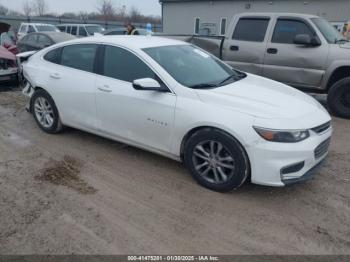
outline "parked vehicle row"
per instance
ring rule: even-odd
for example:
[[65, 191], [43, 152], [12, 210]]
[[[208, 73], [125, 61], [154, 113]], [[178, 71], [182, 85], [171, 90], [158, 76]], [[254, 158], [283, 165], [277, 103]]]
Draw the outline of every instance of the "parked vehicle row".
[[350, 51], [350, 44], [329, 22], [322, 18], [313, 15], [262, 13], [244, 13], [234, 17], [225, 37], [221, 38], [215, 38], [192, 36], [169, 36], [169, 37], [188, 41], [214, 54], [233, 67], [248, 72], [263, 76], [292, 86], [300, 89], [328, 94], [328, 104], [331, 111], [340, 116], [350, 118]]
[[79, 37], [83, 37], [92, 36], [96, 33], [100, 33], [100, 34], [104, 32], [104, 28], [102, 26], [94, 24], [61, 24], [56, 27], [62, 32], [63, 32]]
[[50, 24], [34, 23], [22, 23], [18, 31], [18, 39], [20, 39], [26, 35], [30, 33], [41, 32], [59, 32], [58, 28], [55, 26]]
[[257, 184], [276, 186], [284, 186], [308, 179], [322, 163], [328, 152], [332, 130], [329, 114], [318, 102], [309, 96], [283, 84], [257, 76], [232, 69], [229, 65], [197, 47], [183, 42], [163, 38], [138, 36], [138, 41], [128, 36], [97, 36], [62, 43], [35, 53], [23, 66], [25, 77], [29, 82], [23, 92], [30, 97], [29, 109], [40, 128], [47, 133], [58, 133], [66, 126], [70, 126], [154, 152], [184, 162], [195, 180], [203, 186], [216, 191], [225, 192], [238, 188], [247, 180]]
[[33, 51], [37, 51], [55, 44], [71, 40], [76, 39], [76, 37], [72, 35], [66, 33], [58, 32], [44, 32], [40, 33], [32, 33], [25, 36], [18, 42], [18, 47], [21, 53], [22, 52]]

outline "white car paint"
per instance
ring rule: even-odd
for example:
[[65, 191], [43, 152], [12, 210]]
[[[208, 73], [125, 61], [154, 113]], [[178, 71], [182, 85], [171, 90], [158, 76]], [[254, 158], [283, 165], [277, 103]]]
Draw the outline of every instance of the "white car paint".
[[[180, 84], [164, 69], [141, 49], [143, 48], [176, 45], [188, 45], [183, 42], [155, 37], [109, 36], [97, 36], [88, 38], [79, 39], [49, 47], [36, 53], [23, 65], [24, 75], [33, 86], [44, 88], [53, 98], [57, 106], [63, 124], [142, 148], [180, 161], [181, 145], [186, 134], [194, 128], [208, 126], [221, 129], [235, 137], [246, 150], [251, 166], [251, 179], [253, 183], [274, 186], [284, 186], [280, 172], [281, 168], [305, 160], [305, 168], [287, 178], [299, 178], [325, 158], [326, 154], [319, 159], [315, 159], [314, 152], [315, 148], [332, 135], [332, 127], [320, 134], [310, 131], [310, 137], [302, 142], [294, 143], [275, 143], [267, 141], [258, 135], [252, 126], [285, 130], [310, 129], [332, 120], [326, 110], [314, 99], [288, 86], [257, 76], [249, 74], [246, 78], [226, 86], [208, 90], [191, 89]], [[172, 92], [166, 93], [151, 91], [138, 91], [133, 88], [131, 83], [73, 69], [45, 61], [42, 57], [49, 51], [58, 47], [80, 43], [93, 43], [119, 46], [132, 52], [144, 61], [163, 81]], [[103, 89], [108, 89], [108, 92], [102, 92]]]

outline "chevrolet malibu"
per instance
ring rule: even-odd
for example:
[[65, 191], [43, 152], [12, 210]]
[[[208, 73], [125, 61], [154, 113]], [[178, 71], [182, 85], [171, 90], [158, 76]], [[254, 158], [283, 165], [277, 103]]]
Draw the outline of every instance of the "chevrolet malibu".
[[215, 57], [192, 45], [183, 42], [155, 37], [109, 36], [99, 36], [66, 42], [45, 49], [34, 54], [23, 65], [25, 78], [29, 81], [23, 92], [30, 97], [29, 109], [38, 125], [43, 131], [53, 134], [60, 132], [66, 125], [160, 154], [184, 163], [195, 180], [201, 185], [214, 191], [225, 192], [238, 189], [246, 180], [256, 184], [281, 187], [309, 179], [327, 156], [332, 131], [331, 118], [325, 109], [314, 99], [286, 85], [233, 69]]

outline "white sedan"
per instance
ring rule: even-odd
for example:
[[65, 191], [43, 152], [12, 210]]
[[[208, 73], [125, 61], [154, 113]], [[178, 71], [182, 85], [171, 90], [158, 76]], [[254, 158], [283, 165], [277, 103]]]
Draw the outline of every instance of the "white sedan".
[[309, 179], [326, 157], [328, 152], [332, 132], [331, 119], [327, 112], [316, 100], [286, 85], [253, 75], [237, 71], [211, 55], [194, 46], [183, 42], [155, 37], [109, 36], [99, 36], [62, 43], [37, 52], [23, 65], [25, 78], [30, 82], [24, 93], [30, 96], [30, 110], [40, 128], [47, 133], [59, 133], [66, 125], [151, 151], [179, 161], [183, 161], [195, 180], [203, 186], [215, 191], [224, 192], [238, 188], [247, 180], [257, 184], [273, 186], [283, 186]]

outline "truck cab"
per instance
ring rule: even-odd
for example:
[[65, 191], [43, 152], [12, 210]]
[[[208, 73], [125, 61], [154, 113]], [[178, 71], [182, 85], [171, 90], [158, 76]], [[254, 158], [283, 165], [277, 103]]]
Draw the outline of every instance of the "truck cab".
[[350, 118], [350, 44], [328, 21], [320, 17], [312, 15], [285, 13], [242, 13], [234, 17], [225, 36], [220, 39], [200, 36], [182, 37], [185, 41], [193, 43], [217, 56], [228, 64], [237, 69], [269, 78], [286, 84], [302, 90], [328, 94], [328, 105], [332, 112], [339, 116]]

